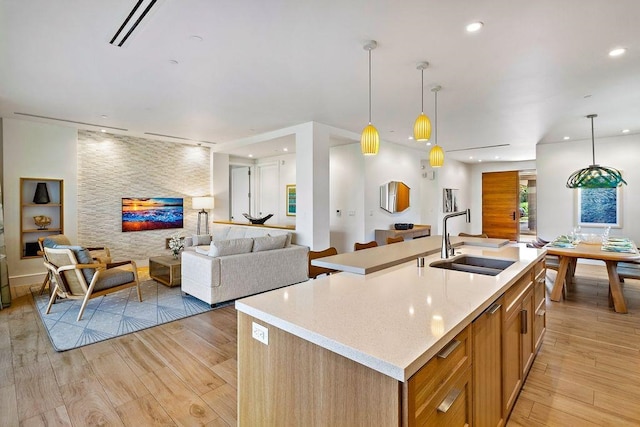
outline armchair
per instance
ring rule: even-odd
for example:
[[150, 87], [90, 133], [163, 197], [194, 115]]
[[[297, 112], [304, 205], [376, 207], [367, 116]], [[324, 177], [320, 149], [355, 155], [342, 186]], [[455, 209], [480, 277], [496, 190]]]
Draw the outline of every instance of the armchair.
[[[71, 243], [67, 237], [61, 233], [57, 235], [52, 235], [38, 238], [38, 242], [39, 248], [38, 255], [43, 256], [44, 262], [47, 262], [44, 250], [44, 246], [51, 247], [56, 247], [59, 245], [71, 246]], [[99, 262], [106, 263], [111, 263], [111, 257], [109, 248], [105, 247], [93, 247], [89, 248], [85, 248], [90, 252], [92, 260]], [[39, 290], [40, 296], [44, 291], [48, 284], [50, 295], [53, 291], [53, 288], [51, 284], [51, 280], [52, 274], [48, 271]]]
[[[79, 322], [90, 299], [130, 287], [136, 286], [139, 302], [142, 299], [136, 265], [134, 261], [127, 261], [115, 263], [96, 263], [91, 260], [89, 251], [82, 249], [74, 251], [70, 248], [52, 248], [44, 247], [45, 260], [44, 264], [54, 277], [55, 287], [52, 293], [45, 314], [49, 313], [52, 305], [58, 295], [66, 298], [83, 300], [77, 319]], [[119, 268], [128, 264], [130, 269]], [[83, 263], [78, 262], [79, 257]]]

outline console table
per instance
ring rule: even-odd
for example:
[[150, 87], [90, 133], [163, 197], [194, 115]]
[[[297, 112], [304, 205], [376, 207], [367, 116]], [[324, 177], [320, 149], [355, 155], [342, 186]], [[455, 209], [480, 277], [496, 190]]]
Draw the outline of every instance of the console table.
[[414, 239], [420, 237], [430, 236], [431, 225], [414, 225], [413, 229], [404, 230], [386, 229], [375, 229], [375, 239], [378, 245], [386, 245], [386, 239], [389, 237], [393, 238], [401, 236], [405, 239]]

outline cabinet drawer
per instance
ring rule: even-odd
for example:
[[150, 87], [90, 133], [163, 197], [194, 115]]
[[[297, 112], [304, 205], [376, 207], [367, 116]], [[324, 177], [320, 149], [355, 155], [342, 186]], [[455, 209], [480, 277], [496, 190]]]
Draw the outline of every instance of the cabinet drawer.
[[461, 427], [471, 425], [471, 368], [462, 369], [436, 393], [431, 401], [426, 404], [421, 412], [417, 416], [413, 423], [409, 423], [410, 426], [442, 426]]
[[532, 273], [529, 269], [511, 288], [506, 291], [504, 295], [505, 301], [505, 317], [508, 317], [514, 309], [519, 309], [519, 304], [520, 300], [525, 293], [533, 286], [532, 277]]
[[407, 406], [409, 425], [425, 425], [420, 423], [414, 424], [416, 420], [420, 419], [424, 416], [424, 412], [434, 405], [438, 406], [441, 401], [436, 402], [437, 398], [442, 392], [443, 386], [453, 377], [470, 367], [471, 363], [471, 352], [470, 327], [467, 327], [460, 333], [423, 367], [407, 381]]

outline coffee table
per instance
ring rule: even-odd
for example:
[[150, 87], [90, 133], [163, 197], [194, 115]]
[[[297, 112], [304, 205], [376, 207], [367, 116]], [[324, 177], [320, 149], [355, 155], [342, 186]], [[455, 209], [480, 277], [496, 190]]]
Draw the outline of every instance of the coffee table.
[[149, 258], [149, 274], [151, 278], [169, 287], [177, 286], [181, 284], [181, 258], [176, 259], [171, 256], [158, 256]]

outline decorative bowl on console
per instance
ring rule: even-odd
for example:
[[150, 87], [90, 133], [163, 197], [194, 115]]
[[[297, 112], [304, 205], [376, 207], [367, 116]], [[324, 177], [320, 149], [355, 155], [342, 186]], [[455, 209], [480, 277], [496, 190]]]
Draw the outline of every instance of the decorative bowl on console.
[[273, 216], [273, 214], [269, 214], [261, 218], [253, 217], [246, 213], [243, 213], [243, 216], [253, 224], [263, 224], [269, 219]]
[[394, 227], [396, 230], [406, 230], [413, 229], [414, 224], [412, 223], [396, 223], [395, 222]]

